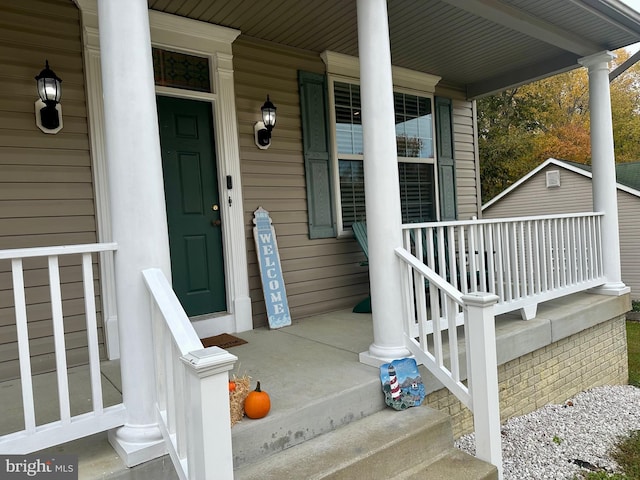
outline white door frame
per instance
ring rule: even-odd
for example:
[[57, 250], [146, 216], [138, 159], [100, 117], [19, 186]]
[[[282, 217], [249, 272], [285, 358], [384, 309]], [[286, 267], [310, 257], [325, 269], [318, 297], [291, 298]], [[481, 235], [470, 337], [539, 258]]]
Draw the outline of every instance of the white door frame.
[[[201, 338], [225, 332], [239, 332], [252, 329], [251, 304], [249, 290], [242, 194], [232, 55], [232, 44], [241, 31], [150, 10], [149, 17], [152, 44], [158, 47], [209, 58], [213, 94], [165, 87], [156, 87], [156, 94], [206, 101], [212, 103], [221, 212], [223, 223], [223, 238], [228, 312], [196, 317], [193, 324]], [[89, 119], [89, 131], [94, 180], [98, 242], [111, 241], [111, 227], [107, 184], [99, 40], [98, 33], [97, 0], [74, 0], [81, 12], [84, 53], [86, 94]], [[115, 290], [112, 264], [106, 263], [101, 279], [107, 353], [110, 359], [119, 357]], [[232, 177], [233, 189], [227, 189], [227, 176]]]

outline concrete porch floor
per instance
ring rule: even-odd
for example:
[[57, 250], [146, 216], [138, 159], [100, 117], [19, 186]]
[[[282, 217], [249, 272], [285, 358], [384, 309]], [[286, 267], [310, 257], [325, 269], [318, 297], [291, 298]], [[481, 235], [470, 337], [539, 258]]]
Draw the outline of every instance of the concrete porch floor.
[[[271, 397], [272, 409], [267, 418], [262, 420], [245, 419], [233, 427], [232, 434], [243, 432], [250, 435], [251, 428], [266, 420], [273, 423], [292, 416], [301, 406], [318, 400], [330, 393], [337, 394], [363, 381], [370, 382], [379, 391], [378, 369], [359, 364], [357, 354], [368, 349], [373, 337], [370, 314], [355, 314], [348, 310], [303, 319], [286, 328], [271, 331], [263, 328], [234, 335], [247, 340], [247, 344], [230, 348], [229, 352], [237, 356], [238, 360], [229, 377], [249, 375], [253, 389], [258, 380]], [[105, 432], [45, 450], [62, 454], [79, 455], [79, 479], [136, 478], [173, 479], [177, 476], [168, 457], [163, 458], [160, 466], [141, 465], [128, 470], [109, 444]], [[39, 425], [59, 419], [59, 405], [57, 397], [57, 381], [54, 373], [36, 375], [34, 379], [34, 397], [36, 401], [36, 418]], [[23, 429], [22, 395], [19, 379], [0, 384], [0, 405], [4, 406], [0, 422], [0, 435]], [[88, 367], [69, 368], [72, 415], [88, 411], [91, 403]], [[121, 385], [118, 361], [108, 361], [101, 364], [104, 406], [121, 403]], [[383, 403], [382, 397], [374, 401]]]
[[[361, 403], [363, 417], [368, 410], [385, 408], [377, 369], [359, 363], [358, 354], [368, 349], [373, 337], [370, 314], [355, 314], [348, 310], [303, 319], [286, 328], [271, 331], [264, 328], [238, 334], [247, 344], [230, 348], [229, 352], [237, 356], [238, 360], [230, 375], [250, 375], [253, 388], [258, 380], [271, 397], [272, 407], [268, 417], [260, 420], [245, 419], [233, 427], [234, 457], [250, 456], [252, 452], [242, 452], [237, 439], [248, 438], [259, 428], [288, 428], [290, 437], [305, 436], [305, 432], [297, 429], [297, 418], [307, 415], [305, 408], [321, 402], [344, 400]], [[541, 347], [574, 331], [589, 327], [605, 311], [610, 309], [614, 300], [610, 297], [580, 293], [540, 305], [536, 319], [524, 322], [517, 313], [502, 315], [496, 319], [499, 364]], [[152, 478], [161, 480], [178, 478], [167, 457], [128, 470], [107, 442], [106, 432], [48, 449], [52, 452], [79, 455], [79, 479], [129, 478], [133, 479]], [[19, 381], [0, 383], [0, 404], [4, 406], [0, 424], [0, 434], [22, 428], [22, 404]], [[34, 383], [38, 424], [58, 419], [57, 388], [55, 374], [39, 375]], [[102, 369], [105, 405], [121, 402], [118, 362], [104, 362]], [[70, 381], [74, 413], [82, 411], [82, 406], [90, 404], [89, 384], [83, 385], [82, 377], [87, 378], [87, 368], [79, 367], [70, 371]], [[423, 375], [428, 393], [441, 388], [430, 375]], [[345, 424], [355, 418], [341, 418], [337, 408], [330, 428]], [[264, 448], [276, 451], [285, 446], [264, 444]]]

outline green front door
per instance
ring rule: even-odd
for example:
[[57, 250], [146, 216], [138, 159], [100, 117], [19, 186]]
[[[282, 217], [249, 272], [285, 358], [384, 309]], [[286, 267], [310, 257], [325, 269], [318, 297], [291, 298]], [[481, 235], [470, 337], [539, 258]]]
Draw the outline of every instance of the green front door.
[[157, 100], [169, 236], [173, 287], [186, 312], [190, 316], [226, 311], [226, 297], [220, 210], [213, 130], [211, 103], [158, 96]]

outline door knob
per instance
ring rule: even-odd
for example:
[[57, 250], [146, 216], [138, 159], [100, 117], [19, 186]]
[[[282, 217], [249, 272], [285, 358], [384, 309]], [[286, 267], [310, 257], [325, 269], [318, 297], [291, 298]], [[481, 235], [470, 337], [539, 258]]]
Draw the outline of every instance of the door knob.
[[211, 208], [212, 208], [213, 211], [218, 211], [219, 209], [219, 205], [215, 204], [213, 204]]
[[211, 222], [213, 226], [220, 226], [221, 224], [221, 220], [219, 219], [215, 219], [217, 220], [212, 220]]

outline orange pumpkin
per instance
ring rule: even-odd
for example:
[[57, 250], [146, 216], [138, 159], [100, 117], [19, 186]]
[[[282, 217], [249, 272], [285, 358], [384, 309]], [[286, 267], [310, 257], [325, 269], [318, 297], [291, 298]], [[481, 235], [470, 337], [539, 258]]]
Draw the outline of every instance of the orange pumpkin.
[[229, 392], [234, 392], [236, 389], [236, 384], [235, 382], [230, 380], [228, 386]]
[[260, 387], [260, 383], [258, 380], [256, 390], [249, 392], [249, 393], [245, 400], [244, 407], [245, 414], [250, 418], [257, 419], [265, 417], [270, 410], [270, 398], [267, 392], [262, 391]]

